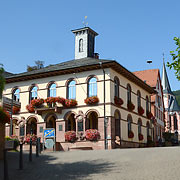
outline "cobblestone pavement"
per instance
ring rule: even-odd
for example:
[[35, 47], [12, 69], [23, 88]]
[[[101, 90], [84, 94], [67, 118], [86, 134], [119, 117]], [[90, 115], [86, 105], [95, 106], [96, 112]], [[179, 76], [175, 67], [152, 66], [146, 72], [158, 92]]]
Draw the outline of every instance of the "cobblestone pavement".
[[[33, 157], [33, 162], [28, 162], [28, 154], [24, 153], [24, 170], [18, 170], [18, 153], [8, 152], [9, 172], [9, 180], [65, 180], [69, 179], [76, 180], [86, 179], [105, 180], [163, 180], [180, 179], [180, 147], [166, 147], [164, 148], [124, 149], [90, 151], [55, 152], [57, 153], [50, 152], [48, 153], [43, 153], [39, 158]], [[2, 162], [0, 162], [0, 179], [2, 179], [2, 175], [3, 169]]]

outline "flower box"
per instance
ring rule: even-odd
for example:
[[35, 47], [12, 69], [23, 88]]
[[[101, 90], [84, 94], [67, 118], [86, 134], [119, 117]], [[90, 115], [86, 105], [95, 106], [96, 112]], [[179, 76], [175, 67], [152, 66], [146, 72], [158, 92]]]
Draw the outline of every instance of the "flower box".
[[151, 112], [147, 111], [147, 118], [150, 119], [154, 116], [153, 115]]
[[9, 112], [5, 111], [1, 106], [0, 109], [0, 122], [5, 123], [9, 123], [10, 121], [10, 116]]
[[20, 107], [13, 106], [13, 114], [18, 114], [20, 110]]
[[129, 131], [128, 134], [128, 138], [133, 138], [134, 136], [134, 135], [133, 131]]
[[114, 98], [114, 103], [119, 106], [120, 106], [124, 103], [122, 99], [116, 96]]
[[37, 108], [41, 107], [44, 102], [44, 99], [40, 98], [42, 99], [33, 99], [30, 104], [33, 104], [31, 105], [35, 108]]
[[133, 111], [135, 109], [135, 105], [131, 102], [128, 102], [127, 105], [128, 110]]
[[144, 114], [144, 110], [141, 105], [140, 107], [139, 105], [138, 110], [139, 115], [143, 115]]
[[143, 134], [139, 133], [138, 135], [139, 141], [142, 141], [144, 138]]
[[76, 137], [76, 132], [74, 131], [68, 131], [66, 132], [65, 133], [65, 141], [71, 142], [75, 142], [77, 138]]
[[19, 144], [19, 140], [17, 136], [15, 135], [11, 135], [13, 136], [8, 137], [10, 136], [6, 136], [5, 139], [5, 140], [9, 142], [9, 141], [13, 142], [13, 147], [14, 145], [13, 149], [16, 150]]
[[65, 99], [65, 101], [64, 106], [67, 107], [73, 107], [77, 105], [77, 101], [73, 99]]
[[99, 98], [96, 96], [92, 96], [87, 98], [83, 101], [87, 104], [97, 104], [99, 102]]
[[96, 129], [90, 129], [86, 130], [85, 134], [86, 140], [92, 141], [96, 141], [100, 138], [100, 134], [98, 130]]

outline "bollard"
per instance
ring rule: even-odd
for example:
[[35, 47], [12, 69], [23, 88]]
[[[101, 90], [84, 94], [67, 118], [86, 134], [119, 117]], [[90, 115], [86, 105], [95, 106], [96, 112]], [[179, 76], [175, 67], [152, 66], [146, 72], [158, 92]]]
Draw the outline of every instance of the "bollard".
[[36, 144], [36, 157], [39, 157], [39, 142], [37, 137]]
[[29, 158], [29, 162], [32, 162], [32, 138], [30, 138], [30, 145]]
[[41, 154], [41, 142], [39, 137], [38, 139], [38, 146], [39, 154]]
[[19, 160], [19, 169], [22, 170], [23, 168], [23, 145], [24, 144], [20, 143], [20, 147]]
[[4, 151], [4, 180], [9, 180], [8, 171], [7, 157], [7, 152], [5, 148]]

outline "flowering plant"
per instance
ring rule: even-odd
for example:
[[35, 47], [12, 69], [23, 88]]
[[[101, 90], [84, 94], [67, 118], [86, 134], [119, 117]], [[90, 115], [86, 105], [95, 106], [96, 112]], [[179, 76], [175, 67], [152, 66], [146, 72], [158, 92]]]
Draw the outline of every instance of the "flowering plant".
[[40, 107], [44, 102], [44, 99], [40, 98], [42, 99], [33, 99], [31, 102], [32, 106], [36, 108]]
[[61, 103], [63, 106], [65, 103], [65, 98], [60, 97], [56, 97], [56, 102]]
[[147, 111], [147, 118], [150, 119], [154, 116], [153, 115], [151, 112]]
[[48, 104], [56, 103], [57, 101], [56, 102], [56, 97], [47, 97], [49, 98], [45, 99], [45, 102]]
[[114, 100], [115, 104], [120, 106], [124, 103], [122, 99], [116, 96], [115, 95]]
[[32, 134], [27, 134], [25, 138], [25, 143], [30, 143], [30, 139], [32, 139], [32, 143], [35, 143], [37, 140], [37, 136], [35, 134], [31, 135]]
[[1, 107], [0, 108], [0, 122], [5, 123], [9, 123], [10, 121], [10, 116], [9, 112], [8, 112]]
[[20, 107], [13, 106], [13, 114], [18, 114], [20, 110]]
[[139, 105], [138, 110], [139, 115], [143, 115], [144, 114], [144, 110], [141, 105], [140, 107]]
[[76, 132], [74, 131], [69, 131], [65, 132], [65, 140], [69, 142], [75, 142], [76, 138]]
[[77, 105], [77, 101], [73, 99], [65, 99], [65, 101], [64, 106], [68, 107], [72, 107]]
[[96, 96], [90, 96], [92, 97], [88, 97], [83, 101], [87, 104], [95, 104], [99, 102], [99, 98]]
[[135, 105], [130, 101], [128, 101], [127, 106], [127, 108], [131, 111], [133, 111], [135, 109]]
[[31, 113], [35, 112], [34, 106], [31, 104], [30, 104], [26, 106], [26, 109]]
[[129, 131], [128, 134], [128, 138], [133, 138], [134, 136], [134, 135], [133, 131]]
[[144, 139], [143, 134], [139, 133], [138, 136], [139, 140], [142, 141]]
[[92, 141], [96, 141], [100, 138], [100, 134], [98, 130], [96, 129], [88, 129], [87, 131], [86, 129], [85, 135], [86, 139]]

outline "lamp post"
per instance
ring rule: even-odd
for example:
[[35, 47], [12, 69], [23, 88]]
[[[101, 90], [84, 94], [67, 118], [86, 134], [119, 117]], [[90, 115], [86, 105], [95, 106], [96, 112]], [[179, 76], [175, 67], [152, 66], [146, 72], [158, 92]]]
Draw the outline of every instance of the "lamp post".
[[106, 113], [105, 98], [106, 94], [105, 87], [105, 71], [102, 65], [102, 62], [99, 62], [100, 65], [102, 70], [103, 70], [103, 75], [104, 89], [104, 136], [105, 142], [104, 146], [105, 144], [105, 149], [108, 149], [107, 132], [107, 120]]

